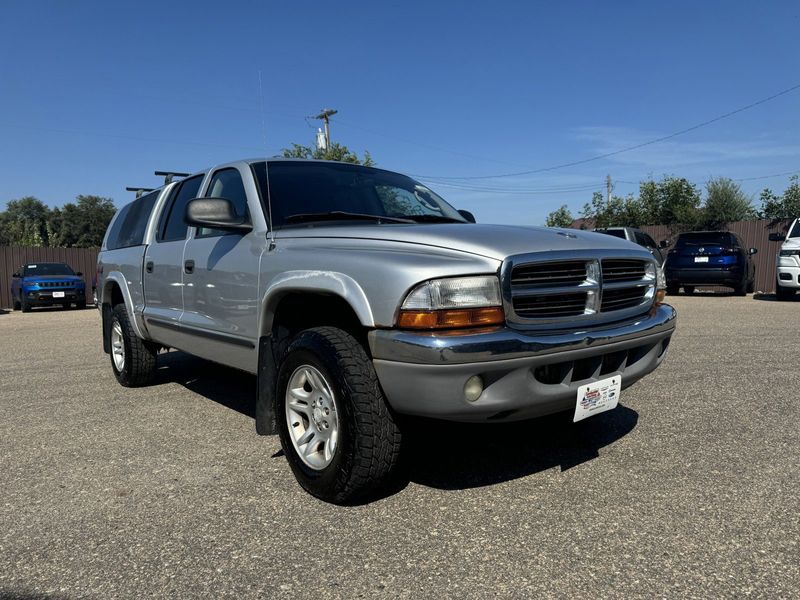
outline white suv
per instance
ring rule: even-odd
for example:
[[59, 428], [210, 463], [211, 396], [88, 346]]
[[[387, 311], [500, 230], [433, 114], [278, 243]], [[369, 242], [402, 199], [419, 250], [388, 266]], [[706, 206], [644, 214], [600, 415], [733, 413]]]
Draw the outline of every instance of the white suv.
[[777, 270], [776, 293], [777, 297], [782, 300], [791, 298], [800, 287], [800, 217], [793, 222], [777, 256]]

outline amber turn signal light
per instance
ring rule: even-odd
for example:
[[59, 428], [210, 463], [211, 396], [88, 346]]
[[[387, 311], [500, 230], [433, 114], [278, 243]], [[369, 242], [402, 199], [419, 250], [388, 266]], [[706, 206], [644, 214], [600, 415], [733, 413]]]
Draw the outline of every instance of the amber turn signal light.
[[655, 305], [659, 305], [663, 303], [665, 301], [666, 291], [667, 290], [660, 289], [656, 291], [655, 298]]
[[501, 324], [504, 320], [504, 314], [501, 307], [488, 307], [484, 308], [434, 310], [401, 310], [398, 319], [398, 327], [405, 329], [418, 329], [422, 330], [467, 328], [480, 327]]

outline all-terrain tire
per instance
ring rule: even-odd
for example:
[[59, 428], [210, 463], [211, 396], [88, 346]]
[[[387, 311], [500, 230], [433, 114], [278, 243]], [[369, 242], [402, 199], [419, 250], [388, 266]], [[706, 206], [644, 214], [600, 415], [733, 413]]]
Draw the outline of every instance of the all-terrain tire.
[[116, 378], [120, 384], [126, 387], [138, 387], [147, 385], [152, 381], [156, 373], [157, 353], [156, 347], [138, 337], [135, 332], [124, 304], [118, 304], [112, 309], [111, 324], [109, 335], [113, 336], [115, 325], [119, 324], [122, 335], [122, 342], [124, 350], [124, 361], [122, 368], [118, 368], [114, 359], [114, 351], [113, 342], [111, 346], [111, 365]]
[[792, 298], [795, 294], [795, 289], [791, 288], [784, 287], [780, 285], [780, 281], [776, 279], [776, 296], [778, 300], [788, 300]]
[[[289, 344], [281, 359], [278, 371], [275, 414], [282, 446], [290, 466], [300, 485], [311, 494], [325, 501], [340, 504], [350, 503], [373, 495], [390, 485], [398, 467], [401, 445], [401, 433], [395, 417], [387, 404], [372, 363], [361, 344], [347, 332], [334, 327], [318, 327], [301, 331]], [[286, 406], [287, 385], [295, 371], [304, 366], [311, 366], [322, 374], [334, 395], [338, 417], [338, 441], [330, 463], [318, 470], [308, 467], [299, 456], [290, 432]]]

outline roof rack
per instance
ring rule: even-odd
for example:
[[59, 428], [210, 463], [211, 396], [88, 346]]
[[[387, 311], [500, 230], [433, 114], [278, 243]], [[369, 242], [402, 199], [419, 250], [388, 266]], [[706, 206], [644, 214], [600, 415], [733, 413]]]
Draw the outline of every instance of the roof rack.
[[154, 191], [154, 188], [138, 187], [125, 187], [126, 191], [136, 192], [136, 199], [139, 199], [143, 195], [148, 192]]
[[153, 173], [157, 176], [162, 176], [165, 178], [164, 183], [166, 185], [172, 182], [175, 177], [181, 178], [188, 177], [191, 173], [186, 173], [170, 171], [156, 171]]

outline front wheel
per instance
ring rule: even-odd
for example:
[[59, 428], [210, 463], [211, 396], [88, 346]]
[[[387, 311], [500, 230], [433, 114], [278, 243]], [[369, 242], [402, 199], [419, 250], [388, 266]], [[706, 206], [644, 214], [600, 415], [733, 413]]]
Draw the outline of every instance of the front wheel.
[[31, 305], [27, 300], [25, 297], [24, 293], [21, 293], [20, 302], [21, 311], [24, 313], [29, 313], [31, 310]]
[[778, 300], [788, 300], [792, 298], [795, 294], [795, 290], [791, 288], [784, 287], [780, 285], [779, 280], [776, 280], [776, 296]]
[[113, 371], [118, 382], [125, 387], [137, 387], [146, 385], [152, 381], [156, 372], [156, 348], [143, 340], [136, 335], [124, 305], [119, 303], [112, 310], [110, 333], [111, 362]]
[[19, 299], [13, 299], [13, 310], [20, 310], [21, 306], [21, 303]]
[[283, 449], [294, 475], [305, 490], [324, 501], [340, 504], [366, 497], [382, 489], [390, 483], [398, 465], [401, 442], [400, 430], [383, 394], [371, 361], [358, 341], [345, 331], [332, 327], [320, 327], [302, 331], [289, 345], [279, 368], [277, 380], [276, 409], [279, 433]]

